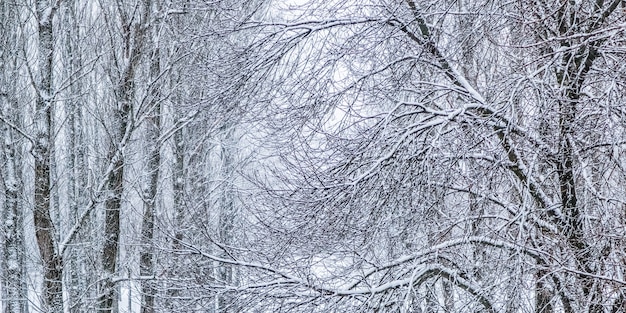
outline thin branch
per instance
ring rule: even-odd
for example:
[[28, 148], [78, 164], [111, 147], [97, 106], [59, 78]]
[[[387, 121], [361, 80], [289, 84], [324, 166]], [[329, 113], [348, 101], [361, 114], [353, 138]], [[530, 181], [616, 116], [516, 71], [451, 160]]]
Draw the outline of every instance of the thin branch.
[[[406, 25], [402, 25], [397, 21], [388, 23], [397, 27], [414, 41], [422, 46], [435, 57], [440, 67], [453, 84], [461, 88], [467, 96], [471, 97], [475, 101], [481, 105], [474, 109], [483, 117], [490, 118], [494, 117], [493, 110], [488, 108], [486, 99], [475, 89], [471, 85], [461, 74], [452, 67], [445, 57], [432, 40], [429, 28], [419, 11], [413, 0], [406, 0], [418, 24], [422, 36], [418, 36], [408, 29]], [[506, 127], [497, 126], [493, 126], [503, 149], [509, 159], [514, 165], [509, 168], [513, 173], [528, 190], [534, 200], [540, 208], [547, 209], [548, 215], [554, 219], [559, 224], [563, 219], [562, 214], [556, 209], [551, 206], [547, 196], [543, 192], [538, 184], [527, 175], [528, 171], [519, 154], [511, 143], [506, 133], [509, 123], [505, 119]]]
[[16, 125], [12, 123], [4, 117], [5, 116], [0, 115], [0, 121], [1, 121], [11, 128], [17, 132], [22, 136], [25, 138], [34, 146], [35, 140], [34, 138], [29, 135], [19, 127]]

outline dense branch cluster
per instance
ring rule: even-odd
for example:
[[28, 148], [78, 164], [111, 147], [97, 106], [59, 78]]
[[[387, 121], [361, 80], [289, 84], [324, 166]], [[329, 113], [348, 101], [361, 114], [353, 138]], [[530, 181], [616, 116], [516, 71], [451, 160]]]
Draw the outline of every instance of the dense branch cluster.
[[8, 0], [0, 3], [0, 169], [1, 249], [0, 298], [3, 312], [526, 312], [626, 312], [626, 192], [626, 111], [622, 102], [626, 92], [626, 6], [624, 1], [518, 0], [505, 2], [488, 0], [244, 1], [130, 1]]

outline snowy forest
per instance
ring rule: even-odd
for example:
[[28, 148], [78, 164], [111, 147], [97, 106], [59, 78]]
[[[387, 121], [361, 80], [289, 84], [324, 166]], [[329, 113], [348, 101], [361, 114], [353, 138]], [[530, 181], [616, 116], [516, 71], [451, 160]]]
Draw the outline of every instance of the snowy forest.
[[142, 312], [233, 312], [626, 313], [626, 101], [626, 0], [0, 0], [0, 304], [5, 313]]

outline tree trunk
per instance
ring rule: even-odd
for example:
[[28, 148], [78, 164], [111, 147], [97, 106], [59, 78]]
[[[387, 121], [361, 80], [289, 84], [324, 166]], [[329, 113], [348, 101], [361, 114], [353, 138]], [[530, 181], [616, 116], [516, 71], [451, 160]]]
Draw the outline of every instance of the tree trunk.
[[[15, 140], [16, 136], [6, 123], [2, 123], [2, 132], [4, 140], [2, 144], [2, 181], [4, 186], [5, 196], [4, 205], [2, 209], [2, 231], [4, 243], [2, 254], [3, 258], [2, 265], [2, 286], [3, 312], [10, 313], [27, 312], [27, 294], [25, 278], [24, 250], [23, 215], [23, 184], [21, 176], [21, 170], [20, 143]], [[3, 116], [13, 116], [13, 125], [20, 125], [19, 120], [18, 108], [15, 102], [11, 106], [6, 95], [1, 95], [0, 100]]]
[[[234, 129], [230, 124], [223, 128], [224, 134], [224, 139], [221, 145], [220, 157], [221, 161], [221, 176], [222, 191], [220, 196], [219, 221], [219, 236], [221, 244], [225, 247], [231, 246], [234, 242], [234, 226], [236, 215], [235, 198], [233, 185], [234, 141], [233, 137]], [[226, 286], [231, 286], [235, 283], [235, 279], [233, 269], [230, 265], [221, 264], [218, 270], [220, 282]], [[234, 299], [226, 294], [221, 294], [218, 298], [218, 312], [225, 312], [236, 311], [234, 308], [235, 304]], [[228, 259], [233, 258], [225, 252], [221, 256]]]
[[109, 159], [114, 161], [113, 169], [107, 177], [107, 188], [110, 192], [110, 196], [105, 200], [105, 239], [102, 256], [102, 267], [104, 275], [100, 288], [99, 312], [117, 312], [117, 301], [115, 293], [115, 283], [113, 279], [117, 271], [117, 258], [119, 250], [120, 224], [120, 211], [122, 203], [124, 174], [125, 163], [123, 149], [134, 127], [132, 119], [132, 111], [135, 94], [135, 74], [142, 55], [151, 4], [151, 0], [143, 0], [143, 7], [138, 22], [134, 22], [136, 17], [127, 15], [123, 3], [116, 3], [122, 28], [121, 38], [123, 38], [122, 52], [116, 58], [123, 61], [119, 70], [120, 75], [115, 86], [116, 104], [117, 106], [111, 117], [111, 133], [109, 152]]
[[[161, 122], [161, 108], [159, 96], [159, 84], [154, 84], [150, 94], [149, 108], [152, 110], [146, 120], [148, 147], [147, 151], [149, 151], [147, 169], [148, 183], [144, 189], [144, 210], [142, 222], [142, 249], [140, 257], [140, 275], [143, 277], [152, 277], [154, 274], [154, 227], [157, 195], [159, 180], [160, 156], [160, 146], [159, 141]], [[153, 313], [155, 310], [154, 303], [156, 291], [151, 280], [145, 279], [141, 280], [142, 296], [142, 300], [141, 313]], [[154, 42], [155, 48], [152, 54], [151, 66], [150, 70], [152, 79], [158, 79], [160, 72], [160, 68], [158, 43]]]
[[62, 259], [58, 252], [56, 238], [56, 232], [51, 215], [51, 165], [53, 137], [51, 131], [54, 104], [53, 97], [53, 72], [54, 42], [52, 20], [57, 8], [50, 6], [46, 0], [37, 0], [37, 7], [39, 46], [39, 77], [34, 121], [35, 131], [33, 153], [35, 163], [34, 194], [35, 192], [33, 217], [36, 238], [44, 271], [43, 275], [44, 283], [42, 295], [42, 306], [44, 312], [63, 312], [62, 272], [63, 268]]
[[[172, 256], [172, 269], [168, 275], [175, 278], [180, 277], [183, 258], [177, 252], [183, 248], [182, 243], [185, 238], [183, 228], [185, 221], [185, 214], [186, 210], [184, 198], [185, 188], [185, 144], [182, 127], [175, 131], [173, 135], [173, 144], [174, 160], [172, 177], [173, 183], [173, 205], [174, 223], [173, 227], [174, 237], [172, 241], [172, 249], [174, 252]], [[181, 294], [181, 288], [177, 282], [173, 282], [168, 285], [167, 296], [168, 296], [167, 309], [172, 310], [176, 308], [179, 303], [177, 299]]]
[[[556, 71], [556, 79], [562, 89], [562, 96], [559, 102], [559, 157], [556, 169], [559, 181], [561, 204], [564, 216], [562, 223], [563, 234], [574, 254], [579, 271], [587, 273], [595, 273], [597, 269], [592, 255], [590, 246], [586, 239], [583, 222], [584, 214], [578, 204], [574, 159], [575, 155], [573, 143], [577, 122], [578, 108], [586, 78], [595, 60], [598, 56], [598, 47], [602, 41], [594, 41], [575, 49], [570, 49], [573, 44], [571, 40], [565, 39], [560, 42], [561, 47], [570, 50], [562, 55], [561, 68]], [[589, 312], [603, 312], [602, 306], [596, 302], [598, 295], [593, 279], [586, 277], [580, 277], [581, 287], [586, 300], [590, 304]], [[564, 6], [557, 12], [560, 19], [559, 32], [564, 36], [579, 22], [577, 18], [571, 18], [576, 14], [569, 11], [576, 9]], [[602, 16], [596, 17], [601, 20]]]
[[104, 272], [104, 276], [101, 284], [100, 293], [99, 310], [103, 312], [115, 312], [117, 307], [115, 292], [115, 284], [113, 279], [117, 271], [117, 259], [119, 248], [120, 224], [120, 211], [122, 203], [124, 174], [124, 156], [122, 150], [124, 146], [120, 144], [129, 131], [129, 121], [131, 110], [131, 105], [134, 94], [134, 85], [132, 76], [125, 78], [121, 91], [120, 106], [113, 115], [113, 125], [112, 136], [109, 149], [109, 159], [114, 160], [113, 169], [109, 174], [107, 178], [107, 189], [111, 193], [105, 202], [105, 219], [104, 242], [102, 257], [102, 267]]
[[[2, 251], [1, 283], [0, 296], [3, 300], [2, 312], [11, 313], [22, 313], [27, 312], [28, 305], [25, 272], [24, 252], [25, 248], [23, 222], [24, 214], [22, 170], [21, 143], [17, 138], [21, 135], [6, 122], [0, 122], [3, 141], [2, 142], [1, 159], [2, 165], [0, 169], [5, 197], [1, 213], [2, 221], [1, 232], [4, 245]], [[15, 53], [17, 45], [15, 33], [8, 30], [16, 27], [17, 21], [16, 7], [4, 2], [0, 6], [0, 108], [2, 116], [8, 118], [10, 123], [17, 127], [21, 127], [21, 120], [20, 107], [15, 96], [15, 84], [9, 84], [9, 79], [16, 75], [16, 65]]]

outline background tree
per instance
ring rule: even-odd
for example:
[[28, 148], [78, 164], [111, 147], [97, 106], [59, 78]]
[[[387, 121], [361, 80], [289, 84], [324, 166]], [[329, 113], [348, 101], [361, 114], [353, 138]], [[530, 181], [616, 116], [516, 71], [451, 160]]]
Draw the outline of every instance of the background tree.
[[[3, 306], [6, 311], [45, 311], [241, 312], [285, 311], [320, 312], [477, 312], [623, 312], [624, 296], [624, 181], [623, 43], [625, 18], [621, 1], [414, 1], [300, 1], [296, 3], [217, 1], [37, 1], [17, 4], [3, 2], [0, 54], [3, 208]], [[28, 250], [39, 250], [31, 265], [26, 257]]]
[[[60, 92], [63, 105], [63, 114], [58, 118], [61, 122], [60, 137], [65, 137], [65, 144], [59, 153], [57, 188], [67, 188], [59, 192], [61, 197], [60, 206], [66, 203], [66, 212], [60, 212], [62, 234], [67, 234], [79, 219], [82, 212], [89, 204], [88, 194], [90, 181], [88, 169], [90, 161], [88, 157], [92, 146], [88, 140], [90, 124], [96, 124], [88, 117], [93, 103], [93, 93], [89, 92], [91, 86], [97, 86], [94, 78], [100, 74], [93, 70], [95, 62], [102, 52], [92, 51], [92, 47], [98, 46], [95, 39], [100, 28], [89, 14], [92, 2], [66, 1], [60, 11], [60, 52], [65, 86]], [[94, 252], [88, 249], [93, 243], [93, 234], [95, 226], [91, 225], [96, 220], [91, 212], [77, 232], [72, 248], [65, 253], [64, 258], [66, 260], [65, 283], [68, 296], [66, 303], [71, 312], [85, 312], [90, 306], [90, 301], [96, 296], [91, 287], [95, 285], [96, 269], [92, 261]], [[93, 25], [89, 32], [85, 30], [84, 24]]]
[[104, 224], [104, 241], [102, 255], [102, 267], [104, 276], [100, 286], [100, 292], [99, 309], [106, 312], [117, 311], [117, 300], [115, 289], [116, 285], [114, 279], [118, 272], [118, 262], [121, 226], [120, 213], [124, 200], [124, 186], [126, 161], [125, 148], [136, 126], [135, 114], [136, 84], [136, 76], [144, 56], [143, 50], [148, 47], [150, 36], [150, 24], [152, 20], [152, 1], [148, 0], [134, 3], [117, 3], [103, 9], [109, 22], [111, 59], [115, 66], [110, 73], [114, 96], [110, 124], [107, 125], [109, 137], [109, 146], [108, 159], [113, 160], [111, 171], [107, 173], [106, 180], [107, 190], [112, 193], [104, 202], [105, 209]]
[[38, 42], [38, 61], [35, 79], [36, 94], [33, 136], [34, 140], [32, 152], [34, 159], [34, 205], [33, 218], [37, 243], [43, 266], [43, 279], [42, 306], [44, 312], [59, 312], [63, 310], [63, 290], [62, 286], [63, 268], [62, 257], [59, 253], [58, 246], [58, 231], [52, 218], [51, 198], [52, 178], [51, 166], [53, 159], [54, 134], [52, 129], [56, 94], [53, 73], [55, 33], [53, 29], [53, 20], [59, 8], [59, 3], [51, 3], [45, 0], [36, 1], [36, 14]]
[[17, 84], [9, 82], [17, 77], [23, 64], [19, 59], [19, 10], [15, 3], [3, 2], [0, 7], [0, 74], [0, 106], [2, 117], [1, 127], [3, 139], [1, 157], [2, 162], [1, 173], [3, 189], [2, 214], [2, 229], [1, 233], [3, 241], [2, 258], [1, 287], [3, 303], [1, 311], [14, 313], [27, 312], [27, 290], [24, 252], [25, 248], [24, 229], [25, 204], [22, 173], [23, 147], [26, 138], [22, 137], [24, 131], [21, 119], [22, 114], [18, 101], [20, 91]]
[[[599, 312], [607, 308], [618, 313], [622, 308], [621, 240], [616, 235], [623, 227], [619, 186], [622, 142], [621, 113], [609, 113], [619, 105], [620, 69], [613, 63], [621, 59], [620, 47], [624, 16], [619, 1], [542, 3], [527, 1], [509, 2], [405, 1], [401, 2], [331, 3], [308, 2], [290, 8], [293, 13], [268, 25], [261, 58], [267, 62], [252, 64], [262, 81], [256, 90], [272, 90], [259, 98], [269, 115], [272, 134], [282, 134], [279, 151], [284, 164], [273, 168], [283, 174], [279, 184], [274, 178], [265, 183], [274, 196], [267, 203], [275, 212], [259, 214], [269, 242], [283, 242], [290, 254], [253, 265], [275, 279], [264, 283], [279, 289], [276, 298], [299, 286], [311, 293], [282, 303], [283, 308], [326, 311], [396, 311], [437, 310], [441, 305], [454, 312], [481, 310], [494, 312], [519, 309], [537, 312]], [[524, 285], [530, 280], [535, 286], [530, 292]], [[604, 216], [617, 217], [609, 223]]]
[[[235, 270], [221, 268], [219, 263], [189, 267], [190, 258], [181, 253], [183, 235], [196, 235], [210, 224], [210, 235], [220, 234], [217, 240], [232, 243], [235, 236], [231, 222], [234, 206], [230, 164], [234, 157], [226, 154], [233, 145], [215, 145], [222, 129], [231, 134], [235, 109], [245, 102], [236, 100], [245, 75], [232, 70], [243, 53], [247, 34], [235, 33], [258, 9], [259, 3], [234, 4], [229, 2], [208, 3], [191, 1], [177, 3], [85, 1], [35, 1], [27, 3], [2, 2], [2, 26], [6, 31], [2, 35], [2, 129], [6, 139], [3, 147], [4, 216], [13, 223], [5, 224], [3, 257], [17, 262], [4, 262], [3, 291], [13, 294], [2, 301], [7, 310], [66, 311], [75, 312], [124, 309], [117, 291], [127, 293], [142, 285], [143, 311], [171, 311], [169, 299], [173, 296], [180, 304], [178, 311], [200, 304], [219, 310], [235, 299], [224, 296], [225, 287], [236, 283]], [[174, 288], [193, 274], [209, 271], [213, 282], [208, 303], [197, 295], [207, 290], [203, 283], [186, 286], [188, 298], [175, 296]], [[206, 211], [192, 228], [185, 218], [193, 217], [186, 201], [208, 190]], [[192, 185], [182, 181], [189, 168], [198, 169], [206, 186]], [[40, 252], [33, 265], [22, 259], [35, 245]], [[137, 180], [132, 175], [144, 169], [148, 183]], [[173, 263], [160, 256], [172, 253], [178, 256]], [[31, 151], [33, 158], [20, 156], [22, 148]], [[37, 294], [27, 307], [26, 293]], [[33, 213], [33, 218], [21, 223], [21, 216]], [[198, 152], [208, 152], [208, 157], [192, 158]], [[20, 185], [22, 168], [35, 170], [24, 172], [24, 184]], [[176, 149], [168, 150], [168, 141], [176, 141]], [[137, 221], [144, 221], [142, 229], [133, 227]], [[27, 291], [24, 281], [36, 282]], [[165, 216], [177, 216], [171, 225]], [[20, 244], [22, 229], [27, 234]], [[28, 275], [20, 276], [22, 267]], [[164, 271], [173, 274], [163, 278]], [[139, 151], [148, 146], [148, 153]], [[42, 287], [35, 286], [43, 279]]]
[[170, 94], [164, 103], [163, 112], [170, 112], [174, 118], [161, 136], [170, 139], [173, 148], [169, 151], [170, 161], [165, 161], [171, 168], [172, 201], [163, 208], [164, 214], [171, 216], [171, 222], [157, 220], [157, 225], [162, 224], [163, 232], [154, 236], [170, 239], [169, 248], [156, 253], [172, 256], [171, 261], [156, 265], [168, 273], [168, 281], [160, 295], [168, 306], [177, 303], [173, 309], [185, 311], [198, 307], [204, 307], [216, 312], [237, 311], [239, 307], [229, 288], [238, 283], [237, 270], [211, 260], [204, 260], [190, 254], [186, 244], [190, 242], [196, 243], [226, 258], [231, 248], [237, 241], [236, 219], [238, 202], [233, 181], [238, 162], [237, 132], [239, 116], [245, 109], [247, 95], [241, 93], [248, 73], [232, 70], [240, 65], [246, 53], [249, 31], [241, 26], [243, 22], [260, 13], [262, 2], [239, 3], [227, 2], [208, 4], [191, 1], [183, 7], [171, 7], [170, 11], [179, 12], [167, 19], [165, 30], [161, 39], [174, 45], [181, 50], [193, 48], [193, 57], [183, 59], [171, 66]]

